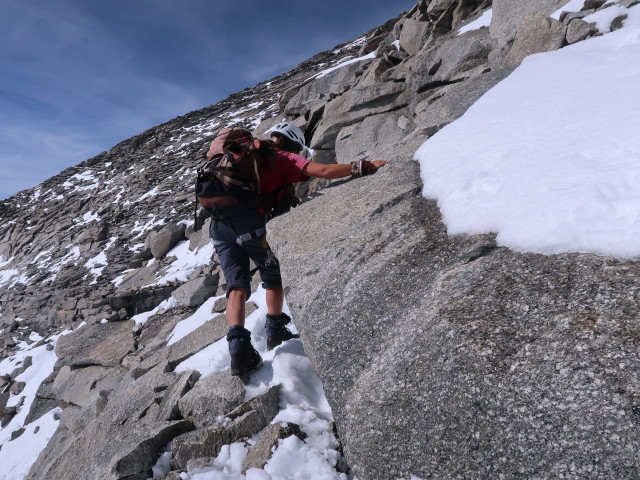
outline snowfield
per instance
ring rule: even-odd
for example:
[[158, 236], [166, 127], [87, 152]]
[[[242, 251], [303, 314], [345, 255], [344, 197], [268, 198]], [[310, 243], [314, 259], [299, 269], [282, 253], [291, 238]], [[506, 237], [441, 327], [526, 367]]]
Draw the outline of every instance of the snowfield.
[[[628, 16], [622, 29], [554, 51], [527, 57], [513, 73], [482, 97], [461, 117], [427, 140], [417, 151], [415, 158], [420, 161], [425, 196], [437, 199], [450, 235], [496, 232], [498, 244], [518, 250], [543, 253], [582, 252], [624, 258], [640, 258], [640, 138], [638, 134], [640, 69], [640, 4], [624, 11]], [[608, 20], [602, 28], [607, 32], [612, 10], [620, 6], [612, 6], [585, 19], [591, 21]]]

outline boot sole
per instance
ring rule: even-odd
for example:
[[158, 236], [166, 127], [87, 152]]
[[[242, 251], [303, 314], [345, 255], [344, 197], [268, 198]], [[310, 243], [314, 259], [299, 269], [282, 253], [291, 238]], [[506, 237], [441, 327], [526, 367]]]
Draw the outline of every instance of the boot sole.
[[273, 337], [268, 337], [267, 340], [267, 351], [271, 351], [272, 350], [283, 343], [289, 340], [299, 338], [299, 334], [293, 334], [291, 337], [285, 340], [283, 339], [276, 339]]
[[260, 368], [263, 364], [263, 362], [262, 357], [256, 366], [249, 370], [234, 369], [230, 369], [230, 374], [233, 376], [245, 376], [250, 374], [254, 372]]

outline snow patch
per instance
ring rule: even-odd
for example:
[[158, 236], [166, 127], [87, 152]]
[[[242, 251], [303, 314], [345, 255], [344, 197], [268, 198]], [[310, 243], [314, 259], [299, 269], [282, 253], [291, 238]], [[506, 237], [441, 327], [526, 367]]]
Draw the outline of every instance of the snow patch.
[[152, 285], [165, 285], [174, 282], [186, 282], [189, 276], [196, 268], [209, 264], [214, 253], [214, 248], [212, 242], [194, 251], [189, 250], [189, 241], [182, 241], [167, 253], [167, 257], [175, 257], [176, 259], [161, 274], [162, 276]]
[[628, 15], [624, 28], [559, 50], [527, 57], [513, 73], [478, 100], [463, 116], [434, 135], [419, 148], [414, 157], [420, 161], [425, 196], [437, 199], [450, 235], [496, 232], [498, 244], [518, 250], [545, 253], [582, 252], [626, 258], [640, 257], [640, 154], [640, 138], [637, 134], [637, 119], [640, 115], [640, 96], [634, 94], [640, 79], [640, 5], [625, 10]]
[[458, 31], [458, 35], [463, 34], [469, 31], [477, 30], [484, 27], [489, 27], [491, 23], [492, 17], [492, 9], [487, 9], [489, 10], [484, 11], [482, 15], [477, 19], [470, 23], [462, 27]]
[[[32, 364], [14, 380], [26, 383], [22, 392], [18, 395], [11, 394], [7, 406], [19, 406], [19, 412], [0, 431], [0, 458], [2, 462], [2, 469], [0, 473], [0, 480], [12, 480], [25, 477], [43, 449], [44, 449], [56, 430], [61, 409], [54, 409], [28, 425], [23, 425], [40, 385], [52, 372], [57, 359], [54, 350], [47, 350], [47, 344], [33, 344], [23, 341], [18, 346], [18, 351], [12, 356], [0, 361], [0, 375], [10, 374], [17, 367], [23, 364], [27, 356], [32, 358]], [[67, 330], [48, 339], [48, 343], [54, 346], [60, 336], [71, 333]], [[28, 339], [32, 342], [37, 342], [43, 338], [33, 332]], [[12, 434], [24, 428], [24, 432], [15, 439], [11, 440]]]
[[336, 65], [330, 68], [324, 70], [312, 76], [307, 80], [313, 79], [317, 79], [321, 78], [331, 72], [350, 64], [366, 60], [375, 58], [375, 52], [372, 52], [367, 55], [355, 58], [349, 59], [343, 59]]

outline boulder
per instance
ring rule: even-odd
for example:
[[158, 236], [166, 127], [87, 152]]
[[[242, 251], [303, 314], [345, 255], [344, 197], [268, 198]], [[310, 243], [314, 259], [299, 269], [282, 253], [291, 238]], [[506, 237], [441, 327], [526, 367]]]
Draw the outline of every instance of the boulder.
[[[155, 419], [160, 422], [165, 421], [182, 419], [179, 409], [179, 402], [182, 397], [192, 389], [200, 377], [200, 373], [196, 371], [188, 371], [177, 375], [176, 379], [163, 392], [157, 412], [154, 411]], [[144, 416], [148, 417], [150, 413], [146, 412]]]
[[109, 394], [109, 402], [103, 416], [108, 416], [111, 424], [116, 425], [151, 423], [158, 421], [174, 420], [178, 411], [178, 399], [196, 383], [199, 376], [198, 372], [188, 371], [178, 374], [166, 371], [164, 366], [159, 366], [137, 379], [130, 377], [124, 377], [121, 383]]
[[211, 243], [211, 239], [209, 235], [209, 230], [211, 222], [211, 218], [209, 217], [202, 224], [198, 223], [198, 231], [193, 231], [193, 225], [186, 228], [185, 234], [189, 240], [189, 251], [198, 250], [202, 248]]
[[59, 371], [50, 389], [50, 393], [55, 400], [82, 407], [95, 400], [101, 390], [111, 390], [116, 386], [124, 372], [124, 369], [120, 368], [97, 366], [90, 366], [72, 370], [70, 366], [65, 365]]
[[258, 433], [264, 426], [257, 412], [250, 411], [226, 426], [222, 424], [189, 432], [179, 436], [172, 440], [171, 445], [172, 456], [171, 467], [176, 470], [186, 470], [188, 461], [192, 459], [197, 459], [207, 457], [213, 458], [217, 457], [223, 445], [234, 443]]
[[16, 406], [8, 406], [3, 409], [2, 414], [0, 425], [1, 428], [3, 428], [9, 424], [13, 419], [18, 412], [18, 407]]
[[281, 387], [280, 383], [269, 388], [267, 391], [253, 398], [237, 407], [232, 411], [227, 413], [226, 416], [232, 419], [235, 419], [251, 411], [255, 411], [265, 426], [270, 423], [279, 411], [279, 398]]
[[[58, 400], [51, 398], [40, 396], [40, 388], [37, 395], [32, 402], [30, 406], [29, 411], [24, 421], [25, 426], [34, 421], [38, 419], [55, 408], [59, 406]], [[0, 408], [0, 416], [2, 410]]]
[[[428, 54], [430, 58], [429, 62], [432, 66], [429, 70], [433, 82], [442, 83], [454, 81], [464, 73], [472, 70], [479, 66], [487, 64], [489, 55], [494, 46], [487, 29], [471, 30], [465, 34], [448, 38], [433, 50], [429, 50]], [[418, 54], [416, 61], [424, 65], [427, 59]], [[424, 90], [423, 86], [416, 90]]]
[[568, 23], [566, 34], [566, 40], [568, 44], [573, 44], [589, 38], [597, 33], [597, 29], [594, 24], [586, 22], [580, 19], [576, 19]]
[[210, 375], [196, 383], [194, 387], [179, 400], [179, 408], [183, 418], [188, 419], [198, 428], [210, 426], [216, 421], [216, 417], [221, 416], [231, 411], [243, 403], [245, 395], [244, 383], [237, 377], [230, 375], [229, 370], [225, 370]]
[[212, 306], [212, 311], [217, 313], [221, 313], [225, 311], [227, 307], [227, 298], [225, 297], [221, 297], [215, 301], [213, 307]]
[[60, 337], [57, 342], [55, 350], [58, 359], [57, 364], [73, 367], [80, 367], [94, 365], [109, 367], [117, 366], [126, 355], [135, 350], [135, 346], [133, 334], [133, 322], [110, 322], [105, 324], [85, 325], [66, 335]]
[[263, 469], [273, 454], [274, 448], [278, 446], [279, 440], [287, 438], [294, 435], [304, 441], [307, 435], [301, 431], [298, 425], [291, 423], [280, 422], [270, 425], [261, 432], [260, 437], [251, 449], [245, 458], [242, 465], [242, 473], [246, 473], [246, 471], [252, 468]]
[[110, 426], [103, 432], [98, 430], [94, 423], [81, 435], [70, 443], [65, 455], [57, 458], [46, 465], [39, 461], [35, 463], [25, 480], [42, 480], [51, 478], [77, 478], [115, 480], [126, 478], [140, 480], [149, 478], [152, 466], [156, 463], [158, 456], [171, 439], [191, 429], [191, 423], [182, 421], [155, 423], [138, 426], [134, 429], [128, 427]]
[[136, 380], [126, 375], [108, 395], [108, 399], [99, 396], [98, 402], [73, 411], [63, 422], [32, 467], [29, 478], [35, 480], [50, 478], [98, 478], [102, 479], [145, 478], [137, 475], [146, 475], [170, 440], [195, 428], [190, 422], [178, 419], [178, 399], [195, 384], [199, 376], [198, 372], [168, 373], [162, 368], [157, 368]]
[[208, 321], [181, 339], [165, 348], [158, 348], [154, 352], [132, 368], [130, 373], [133, 378], [138, 378], [150, 371], [159, 366], [167, 371], [171, 371], [179, 364], [188, 358], [220, 339], [226, 336], [228, 328], [225, 315], [219, 315]]
[[386, 57], [377, 58], [373, 61], [362, 75], [358, 83], [358, 86], [367, 86], [374, 85], [381, 82], [382, 74], [395, 65], [395, 64]]
[[196, 307], [201, 305], [209, 298], [215, 294], [218, 288], [219, 275], [206, 275], [187, 282], [172, 292], [172, 296], [182, 304], [191, 307]]
[[[65, 444], [64, 438], [68, 436], [72, 440], [75, 435], [79, 435], [88, 426], [103, 412], [108, 402], [109, 396], [111, 392], [102, 390], [92, 401], [81, 407], [76, 406], [72, 404], [64, 405], [64, 408], [59, 415], [59, 424], [55, 436], [58, 437], [59, 431], [63, 433], [62, 438], [55, 438], [55, 447], [49, 452], [53, 457], [62, 452], [67, 448], [68, 444]], [[52, 443], [48, 448], [54, 444]]]
[[455, 0], [431, 0], [428, 5], [427, 9], [427, 13], [431, 14], [433, 17], [437, 17], [441, 15], [445, 12], [451, 7]]
[[399, 42], [400, 48], [410, 55], [416, 54], [423, 46], [431, 31], [432, 25], [428, 22], [410, 18], [408, 19], [404, 19], [402, 23], [402, 29], [400, 33]]
[[177, 307], [152, 316], [149, 320], [142, 325], [138, 338], [138, 343], [135, 355], [143, 359], [148, 357], [157, 350], [165, 347], [172, 331], [179, 322], [189, 317], [194, 313], [195, 309], [184, 307]]
[[2, 416], [7, 405], [7, 403], [10, 397], [10, 392], [4, 392], [0, 393], [0, 417]]
[[76, 240], [77, 243], [81, 245], [86, 244], [90, 244], [94, 242], [100, 242], [106, 239], [107, 227], [108, 226], [100, 224], [101, 225], [96, 225], [83, 229], [81, 233]]
[[186, 239], [185, 234], [186, 226], [183, 224], [171, 224], [164, 227], [158, 232], [152, 231], [149, 236], [149, 246], [153, 257], [157, 260], [164, 258], [165, 255], [181, 241]]
[[228, 423], [218, 422], [210, 427], [205, 427], [178, 437], [171, 442], [171, 449], [173, 454], [171, 465], [173, 469], [185, 469], [189, 460], [207, 457], [217, 457], [222, 446], [228, 444], [236, 442], [254, 435], [267, 426], [279, 411], [279, 398], [280, 384], [271, 388], [266, 392], [241, 405], [225, 416], [232, 420]]
[[225, 337], [228, 329], [226, 315], [216, 315], [216, 316], [191, 332], [169, 347], [170, 351], [168, 356], [169, 366], [175, 366], [185, 359], [198, 352], [204, 348]]
[[532, 54], [537, 53], [551, 51], [561, 48], [565, 39], [566, 27], [560, 22], [546, 16], [539, 15], [527, 17], [524, 19], [517, 31], [513, 45], [505, 59], [504, 64], [508, 67], [517, 67], [523, 59]]
[[26, 382], [17, 381], [19, 382], [13, 382], [9, 390], [11, 394], [15, 395], [19, 395], [24, 389], [26, 385]]

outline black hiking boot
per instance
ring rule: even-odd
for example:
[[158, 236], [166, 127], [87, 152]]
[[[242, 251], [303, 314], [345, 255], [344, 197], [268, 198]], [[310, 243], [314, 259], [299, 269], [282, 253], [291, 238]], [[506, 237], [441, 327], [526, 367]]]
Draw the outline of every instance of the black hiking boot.
[[227, 338], [229, 345], [229, 350], [231, 358], [231, 375], [238, 376], [246, 375], [257, 369], [262, 364], [262, 358], [254, 348], [251, 343], [251, 333], [242, 326], [233, 326], [228, 330]]
[[242, 376], [254, 372], [262, 363], [262, 359], [259, 353], [251, 346], [251, 349], [245, 352], [231, 355], [231, 366], [230, 373], [234, 376]]
[[281, 314], [275, 316], [267, 314], [266, 319], [265, 328], [267, 335], [267, 350], [269, 351], [275, 348], [285, 341], [295, 338], [299, 338], [299, 334], [294, 334], [284, 326], [291, 321], [290, 317], [284, 313]]

